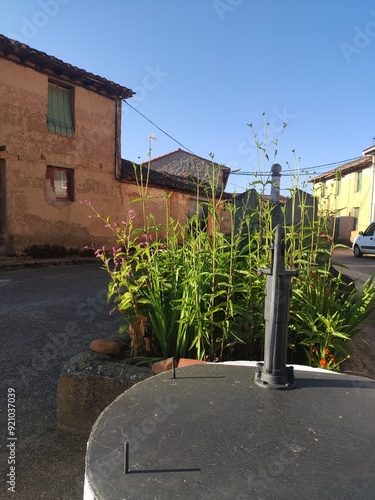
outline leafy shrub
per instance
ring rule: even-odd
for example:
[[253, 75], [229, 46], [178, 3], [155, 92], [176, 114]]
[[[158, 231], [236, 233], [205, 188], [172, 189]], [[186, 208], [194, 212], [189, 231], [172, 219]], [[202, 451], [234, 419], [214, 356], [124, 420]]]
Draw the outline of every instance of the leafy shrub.
[[[155, 357], [186, 357], [209, 360], [246, 359], [263, 359], [265, 276], [258, 272], [259, 268], [269, 267], [271, 245], [274, 238], [274, 222], [277, 206], [264, 199], [264, 184], [259, 195], [257, 208], [242, 214], [240, 223], [235, 224], [238, 206], [224, 201], [217, 189], [216, 180], [218, 175], [213, 164], [211, 187], [206, 192], [205, 206], [207, 215], [203, 222], [198, 213], [187, 221], [176, 221], [169, 216], [169, 196], [165, 195], [167, 222], [163, 227], [156, 223], [152, 216], [146, 217], [147, 181], [138, 180], [140, 195], [136, 201], [142, 204], [143, 229], [134, 228], [135, 213], [132, 209], [120, 224], [103, 217], [90, 203], [85, 201], [116, 238], [116, 245], [109, 251], [103, 247], [94, 251], [111, 278], [108, 291], [108, 299], [114, 302], [114, 310], [120, 314], [123, 329], [130, 329], [133, 335], [133, 354], [145, 353]], [[285, 239], [285, 268], [299, 269], [299, 277], [293, 279], [289, 331], [289, 361], [337, 370], [348, 354], [348, 341], [358, 330], [358, 326], [373, 310], [375, 289], [372, 277], [360, 291], [340, 273], [332, 273], [332, 257], [335, 246], [333, 240], [334, 228], [330, 223], [329, 214], [317, 214], [316, 206], [308, 206], [307, 196], [295, 188], [291, 193], [293, 204], [298, 205], [298, 213], [293, 205], [291, 222], [287, 223], [287, 214], [282, 210]], [[231, 216], [231, 233], [225, 236], [220, 230], [220, 210], [224, 203]], [[128, 326], [139, 323], [141, 317], [147, 323], [145, 329], [136, 329]], [[256, 144], [261, 151], [266, 152], [266, 146]], [[202, 197], [201, 190], [197, 187], [197, 197]]]
[[[270, 245], [260, 243], [273, 241], [273, 229], [261, 224], [262, 236], [260, 241], [260, 231], [250, 231], [251, 216], [246, 216], [241, 232], [225, 235], [220, 232], [215, 201], [208, 201], [211, 233], [201, 226], [199, 218], [195, 216], [185, 223], [170, 218], [163, 230], [166, 236], [162, 241], [151, 237], [161, 226], [149, 225], [146, 230], [134, 229], [135, 211], [129, 211], [127, 219], [118, 224], [103, 218], [103, 223], [116, 234], [117, 245], [108, 252], [104, 247], [94, 252], [111, 278], [108, 296], [121, 316], [124, 330], [141, 317], [147, 318], [148, 339], [146, 348], [145, 338], [134, 339], [134, 354], [146, 353], [155, 357], [187, 357], [210, 360], [245, 359], [261, 359], [263, 354], [265, 277], [258, 272], [259, 267], [269, 267]], [[359, 291], [345, 280], [341, 273], [331, 274], [333, 241], [328, 248], [326, 238], [315, 238], [316, 231], [303, 228], [297, 237], [294, 227], [285, 227], [286, 263], [291, 268], [299, 268], [299, 277], [293, 279], [292, 287], [291, 314], [289, 325], [289, 361], [337, 370], [340, 364], [347, 356], [347, 341], [358, 331], [358, 326], [373, 309], [374, 288], [372, 279]], [[273, 208], [268, 202], [262, 202], [262, 212], [272, 212]], [[236, 207], [228, 207], [232, 212], [233, 225]]]

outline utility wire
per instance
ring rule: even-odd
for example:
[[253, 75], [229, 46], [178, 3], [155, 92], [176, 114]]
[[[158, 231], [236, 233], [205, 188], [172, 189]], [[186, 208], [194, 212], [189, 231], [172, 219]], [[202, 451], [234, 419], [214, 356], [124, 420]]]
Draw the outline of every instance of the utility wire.
[[[130, 104], [124, 98], [123, 102], [127, 104], [127, 105], [155, 127], [164, 134], [183, 148], [187, 151], [195, 155], [195, 153], [181, 143], [152, 121]], [[309, 167], [301, 168], [302, 172], [298, 172], [302, 175], [307, 174], [307, 170], [311, 170], [335, 165], [342, 164], [359, 159], [361, 156], [352, 158], [340, 161]], [[259, 173], [253, 172], [231, 172], [231, 175], [251, 175], [258, 176], [265, 175]], [[294, 176], [295, 174], [285, 172], [281, 175], [286, 176]]]
[[[301, 175], [306, 174], [308, 170], [312, 170], [320, 168], [324, 168], [328, 166], [338, 165], [342, 164], [362, 158], [362, 156], [357, 157], [339, 161], [315, 166], [307, 167], [299, 167], [298, 170]], [[261, 174], [258, 172], [234, 172], [236, 173], [231, 173], [231, 175], [253, 175], [257, 176], [264, 175], [266, 174]], [[285, 176], [290, 175], [296, 175], [294, 174], [285, 172], [281, 175]]]
[[122, 101], [126, 103], [126, 104], [155, 127], [168, 137], [178, 144], [179, 145], [184, 149], [193, 154], [196, 154], [188, 148], [182, 144], [161, 128], [135, 108], [131, 105], [125, 100]]
[[[315, 166], [305, 167], [306, 168], [300, 167], [298, 168], [298, 172], [301, 174], [309, 174], [308, 170], [313, 170], [321, 168], [324, 168], [328, 166], [335, 165], [344, 164], [351, 161], [361, 158], [362, 157], [358, 157], [350, 159], [341, 161], [333, 163], [319, 165]], [[267, 175], [268, 172], [264, 173], [246, 171], [244, 172], [235, 172], [231, 174], [234, 175], [249, 175], [262, 176]], [[281, 173], [283, 176], [288, 175], [296, 175], [294, 174], [290, 174], [286, 172]]]

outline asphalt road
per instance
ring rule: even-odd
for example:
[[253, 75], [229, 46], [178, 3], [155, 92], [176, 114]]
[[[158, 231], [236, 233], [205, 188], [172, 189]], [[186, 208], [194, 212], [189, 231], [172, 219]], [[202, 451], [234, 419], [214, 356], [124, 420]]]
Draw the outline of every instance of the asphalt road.
[[[10, 271], [0, 271], [0, 296], [1, 368], [0, 391], [2, 434], [3, 443], [0, 454], [1, 473], [0, 499], [9, 498], [20, 500], [54, 499], [81, 500], [83, 495], [84, 461], [86, 446], [86, 439], [56, 430], [56, 388], [63, 365], [76, 354], [88, 350], [91, 339], [107, 337], [115, 332], [118, 326], [114, 317], [108, 315], [110, 308], [106, 301], [108, 276], [96, 263], [31, 269], [17, 269]], [[15, 449], [7, 445], [13, 442], [9, 437], [7, 422], [7, 398], [9, 389], [15, 392], [15, 420], [17, 440], [13, 443]], [[7, 491], [11, 483], [7, 483], [12, 462], [15, 457], [15, 493]]]
[[338, 248], [334, 252], [333, 257], [333, 261], [336, 268], [349, 276], [360, 285], [364, 283], [368, 279], [375, 274], [375, 255], [364, 255], [363, 257], [359, 258], [354, 257], [352, 249]]
[[[1, 419], [3, 445], [0, 452], [0, 499], [10, 498], [18, 500], [56, 499], [61, 500], [82, 500], [86, 439], [56, 430], [56, 390], [59, 377], [64, 364], [75, 355], [87, 350], [92, 339], [107, 337], [116, 331], [118, 326], [114, 317], [109, 315], [110, 306], [106, 302], [108, 275], [96, 264], [82, 264], [51, 267], [16, 269], [10, 271], [0, 270], [0, 323], [1, 341], [0, 360], [1, 364], [0, 395]], [[350, 250], [336, 249], [334, 256], [336, 267], [341, 267], [345, 273], [362, 283], [375, 272], [375, 256], [365, 256], [360, 259], [355, 258]], [[8, 389], [15, 390], [16, 437], [14, 450], [6, 446], [13, 441], [8, 439], [7, 414]], [[16, 493], [7, 492], [10, 466], [8, 459], [14, 459], [13, 450], [15, 454], [16, 473], [15, 477]]]

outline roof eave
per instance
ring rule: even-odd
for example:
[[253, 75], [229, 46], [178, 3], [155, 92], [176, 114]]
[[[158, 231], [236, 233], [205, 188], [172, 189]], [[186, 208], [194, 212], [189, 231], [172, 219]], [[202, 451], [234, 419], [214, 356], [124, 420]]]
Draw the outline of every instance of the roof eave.
[[362, 155], [365, 156], [371, 155], [375, 155], [375, 145], [372, 146], [367, 148], [363, 150]]
[[339, 173], [342, 176], [350, 174], [350, 173], [362, 170], [371, 166], [371, 156], [366, 156], [351, 162], [347, 163], [330, 171], [315, 177], [309, 180], [308, 182], [316, 183], [321, 182], [327, 181], [335, 178]]
[[56, 78], [61, 79], [113, 99], [127, 99], [135, 95], [132, 90], [122, 86], [104, 78], [73, 66], [45, 53], [32, 48], [27, 45], [0, 35], [0, 56], [15, 63], [35, 70]]
[[[138, 184], [136, 178], [136, 171], [142, 168], [144, 178], [148, 177], [148, 186], [170, 191], [174, 191], [183, 192], [191, 194], [197, 194], [197, 187], [195, 183], [189, 180], [170, 174], [163, 172], [153, 171], [152, 169], [148, 172], [146, 166], [133, 163], [128, 160], [122, 159], [122, 171], [119, 180], [123, 182], [129, 182], [133, 184]], [[221, 192], [222, 191], [215, 193], [216, 197], [223, 197], [224, 199], [228, 199], [232, 197], [229, 193]], [[201, 186], [198, 192], [202, 195], [206, 194], [209, 189], [209, 186]]]

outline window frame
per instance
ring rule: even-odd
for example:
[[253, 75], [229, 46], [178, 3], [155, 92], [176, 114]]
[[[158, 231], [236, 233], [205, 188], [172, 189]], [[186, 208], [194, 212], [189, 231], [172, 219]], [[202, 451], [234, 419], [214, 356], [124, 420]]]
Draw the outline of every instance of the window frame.
[[360, 208], [358, 207], [354, 207], [352, 208], [353, 220], [353, 230], [356, 231], [357, 231], [359, 226], [358, 224]]
[[50, 185], [56, 194], [55, 177], [55, 172], [66, 172], [66, 196], [55, 196], [55, 201], [70, 202], [74, 202], [74, 169], [63, 167], [48, 165], [46, 171], [46, 178], [50, 180]]
[[[73, 138], [75, 134], [75, 118], [74, 114], [75, 98], [75, 88], [71, 86], [63, 84], [57, 81], [49, 79], [48, 81], [47, 102], [47, 113], [46, 118], [48, 131], [64, 137]], [[69, 95], [69, 101], [68, 105], [66, 104], [64, 95]], [[52, 99], [52, 94], [54, 91], [54, 102]], [[66, 113], [66, 109], [70, 110]], [[69, 94], [65, 94], [66, 91]]]
[[363, 172], [362, 170], [355, 172], [355, 183], [354, 192], [357, 193], [361, 191], [362, 190], [362, 186]]

